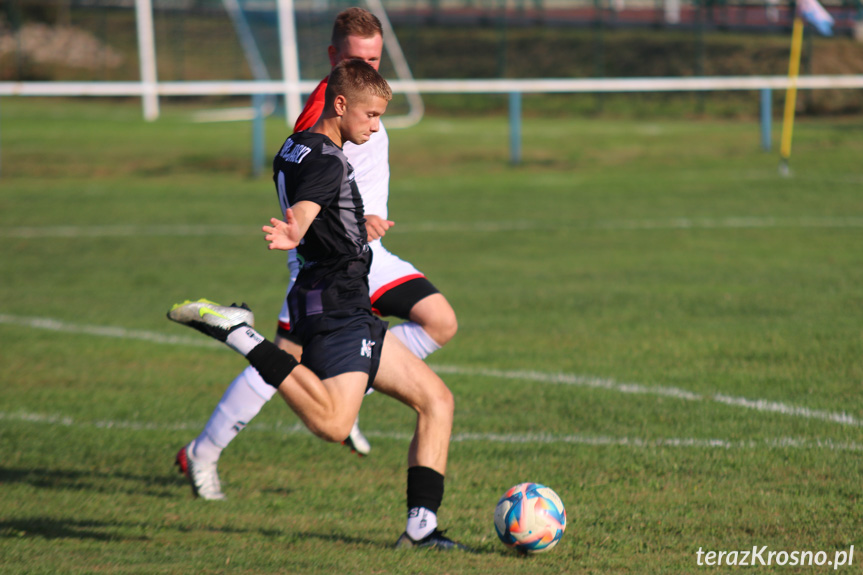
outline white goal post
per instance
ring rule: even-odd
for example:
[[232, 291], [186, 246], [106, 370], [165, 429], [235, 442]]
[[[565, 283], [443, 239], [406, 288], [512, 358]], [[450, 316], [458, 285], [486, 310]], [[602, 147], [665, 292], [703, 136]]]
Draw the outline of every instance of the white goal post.
[[[309, 93], [315, 88], [300, 82], [300, 63], [296, 25], [294, 0], [276, 0], [277, 26], [279, 34], [279, 50], [283, 81], [281, 89], [267, 94], [283, 94], [285, 101], [286, 122], [293, 126], [293, 119], [298, 117], [302, 109], [301, 95]], [[135, 4], [143, 111], [145, 119], [152, 121], [159, 117], [159, 96], [164, 94], [157, 87], [156, 45], [153, 18], [152, 0], [134, 0]], [[412, 74], [381, 0], [364, 0], [370, 12], [376, 15], [382, 24], [385, 49], [391, 60], [398, 78], [408, 81], [414, 80]], [[269, 80], [266, 69], [254, 44], [253, 36], [246, 23], [237, 0], [222, 0], [224, 5], [235, 26], [255, 77], [257, 81]], [[388, 124], [392, 127], [404, 127], [415, 124], [422, 118], [424, 107], [420, 94], [416, 90], [408, 89], [403, 91], [407, 99], [408, 111], [406, 115], [390, 117]], [[225, 92], [208, 92], [193, 95], [224, 95]], [[248, 95], [254, 93], [246, 92], [231, 92], [230, 95]], [[252, 115], [240, 116], [244, 119], [250, 119]]]

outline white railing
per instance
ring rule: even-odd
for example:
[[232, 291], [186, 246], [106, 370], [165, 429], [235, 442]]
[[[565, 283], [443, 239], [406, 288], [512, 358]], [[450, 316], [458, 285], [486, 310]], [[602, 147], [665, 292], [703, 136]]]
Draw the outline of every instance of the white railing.
[[[476, 94], [508, 94], [510, 98], [510, 155], [512, 163], [519, 164], [521, 157], [521, 95], [544, 93], [627, 93], [648, 92], [759, 91], [761, 104], [760, 125], [762, 147], [768, 151], [771, 145], [772, 101], [772, 90], [784, 90], [793, 86], [797, 89], [863, 89], [863, 75], [816, 75], [799, 77], [793, 80], [786, 76], [755, 76], [659, 78], [554, 79], [422, 80], [396, 80], [389, 83], [396, 93], [421, 94], [463, 93]], [[210, 81], [198, 82], [0, 82], [0, 96], [137, 96], [145, 99], [145, 118], [152, 119], [147, 113], [147, 99], [161, 96], [248, 95], [294, 95], [311, 92], [318, 83], [314, 81], [285, 82], [281, 81]], [[253, 172], [257, 173], [263, 161], [263, 132], [260, 113], [254, 119], [257, 123], [253, 138]]]
[[[487, 79], [390, 81], [393, 91], [398, 93], [417, 92], [422, 94], [461, 93], [481, 94], [584, 93], [702, 91], [738, 91], [788, 88], [793, 82], [786, 76], [729, 76], [725, 77], [688, 77], [573, 79]], [[196, 82], [158, 82], [154, 84], [135, 82], [0, 82], [0, 96], [143, 96], [153, 91], [160, 96], [214, 96], [284, 94], [289, 91], [310, 93], [319, 82], [315, 81], [286, 82], [282, 81], [200, 81]], [[794, 81], [798, 89], [863, 89], [863, 74], [857, 75], [821, 75], [801, 76]]]

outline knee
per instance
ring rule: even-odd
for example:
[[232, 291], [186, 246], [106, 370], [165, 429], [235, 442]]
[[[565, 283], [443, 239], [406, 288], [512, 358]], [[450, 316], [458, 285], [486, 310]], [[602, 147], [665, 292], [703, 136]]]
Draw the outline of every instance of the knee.
[[451, 340], [456, 334], [458, 330], [458, 322], [455, 313], [450, 308], [450, 312], [446, 317], [442, 318], [441, 324], [438, 331], [438, 337], [437, 342], [442, 346]]
[[454, 415], [454, 405], [455, 403], [453, 394], [445, 384], [441, 383], [440, 389], [433, 394], [430, 403], [429, 410], [438, 417], [452, 422]]
[[307, 421], [306, 426], [315, 436], [327, 442], [334, 443], [340, 443], [347, 439], [350, 434], [353, 424], [353, 420], [347, 423], [333, 420], [328, 421], [312, 422]]
[[428, 317], [427, 321], [422, 325], [423, 329], [432, 337], [438, 345], [443, 346], [451, 340], [456, 335], [458, 328], [458, 324], [456, 315], [453, 309], [448, 305], [443, 306], [435, 313]]

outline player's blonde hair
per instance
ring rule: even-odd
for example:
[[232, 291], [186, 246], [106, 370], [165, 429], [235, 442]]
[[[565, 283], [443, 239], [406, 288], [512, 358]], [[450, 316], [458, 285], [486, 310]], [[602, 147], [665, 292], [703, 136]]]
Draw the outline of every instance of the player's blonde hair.
[[364, 9], [357, 7], [353, 7], [342, 11], [336, 17], [332, 32], [331, 44], [341, 51], [344, 42], [347, 37], [352, 36], [363, 38], [370, 38], [378, 35], [383, 36], [383, 31], [381, 22], [376, 16]]
[[352, 59], [341, 62], [332, 69], [329, 77], [325, 94], [325, 108], [330, 109], [338, 95], [343, 95], [349, 103], [360, 101], [370, 96], [378, 96], [389, 102], [392, 98], [392, 91], [388, 83], [371, 65], [360, 59]]

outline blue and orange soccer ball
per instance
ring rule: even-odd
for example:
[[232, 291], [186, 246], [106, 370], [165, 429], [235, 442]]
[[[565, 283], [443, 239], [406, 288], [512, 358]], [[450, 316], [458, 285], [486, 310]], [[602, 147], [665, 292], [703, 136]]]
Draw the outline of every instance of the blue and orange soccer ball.
[[521, 483], [509, 489], [498, 502], [494, 516], [495, 529], [499, 538], [506, 546], [526, 554], [533, 554], [547, 551], [555, 547], [563, 535], [566, 525], [566, 512], [562, 500], [551, 488], [535, 483]]

